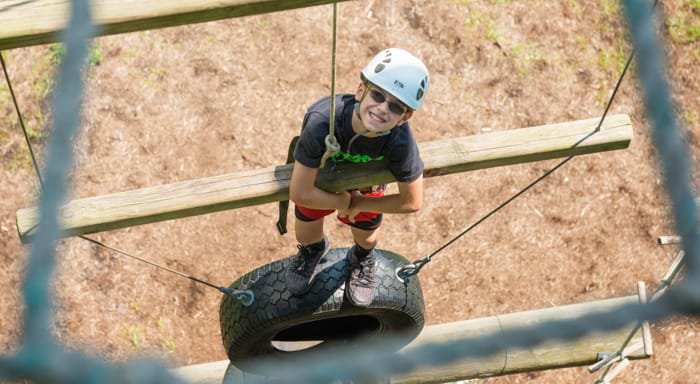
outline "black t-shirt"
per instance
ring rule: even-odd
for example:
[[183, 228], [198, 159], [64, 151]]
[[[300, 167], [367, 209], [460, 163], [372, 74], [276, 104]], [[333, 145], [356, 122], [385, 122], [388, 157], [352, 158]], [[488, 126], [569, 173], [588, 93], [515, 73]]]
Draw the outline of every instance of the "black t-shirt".
[[[332, 161], [341, 162], [351, 162], [361, 166], [370, 162], [381, 161], [398, 182], [410, 182], [419, 178], [423, 171], [424, 165], [419, 153], [417, 145], [407, 122], [390, 130], [388, 134], [372, 138], [356, 135], [352, 128], [352, 117], [355, 101], [353, 94], [342, 94], [336, 96], [336, 105], [334, 129], [334, 135], [341, 149], [327, 164]], [[305, 114], [301, 137], [294, 151], [294, 158], [305, 166], [312, 168], [319, 168], [325, 149], [325, 139], [329, 132], [330, 106], [330, 97], [326, 96], [314, 103]]]

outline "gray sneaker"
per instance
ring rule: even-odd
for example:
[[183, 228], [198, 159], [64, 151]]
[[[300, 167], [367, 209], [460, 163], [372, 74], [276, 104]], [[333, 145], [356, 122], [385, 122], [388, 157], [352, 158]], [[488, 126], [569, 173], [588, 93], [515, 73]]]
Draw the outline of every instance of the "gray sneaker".
[[310, 288], [315, 278], [319, 271], [317, 267], [321, 259], [326, 255], [330, 248], [330, 243], [324, 235], [323, 242], [323, 246], [318, 249], [307, 246], [297, 245], [299, 251], [292, 259], [288, 267], [286, 274], [286, 282], [287, 288], [293, 295], [301, 295], [307, 292]]
[[369, 306], [372, 302], [375, 296], [375, 289], [376, 285], [375, 278], [375, 251], [372, 249], [366, 257], [359, 259], [354, 255], [354, 247], [349, 250], [347, 258], [350, 269], [350, 274], [346, 285], [345, 292], [346, 296], [353, 305], [363, 307]]

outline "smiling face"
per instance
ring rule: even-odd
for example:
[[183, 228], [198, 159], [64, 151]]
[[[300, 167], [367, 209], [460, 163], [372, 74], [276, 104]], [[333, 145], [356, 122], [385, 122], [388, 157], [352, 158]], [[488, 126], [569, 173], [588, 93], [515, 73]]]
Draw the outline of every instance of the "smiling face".
[[361, 101], [359, 111], [359, 119], [357, 113], [353, 117], [353, 128], [356, 133], [362, 133], [366, 136], [373, 137], [382, 132], [388, 131], [396, 126], [404, 123], [412, 116], [413, 112], [397, 99], [380, 88], [368, 83], [369, 84], [360, 83], [355, 98]]

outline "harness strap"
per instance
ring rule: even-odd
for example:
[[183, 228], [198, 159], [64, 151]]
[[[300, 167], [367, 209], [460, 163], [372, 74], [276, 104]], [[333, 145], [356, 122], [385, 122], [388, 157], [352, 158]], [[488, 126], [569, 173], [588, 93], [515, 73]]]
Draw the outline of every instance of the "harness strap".
[[[276, 224], [278, 230], [281, 236], [288, 232], [287, 231], [287, 214], [289, 206], [289, 200], [280, 200], [279, 203], [279, 213], [278, 220]], [[287, 157], [286, 164], [290, 164], [294, 162], [294, 156], [293, 156], [296, 145], [299, 140], [300, 136], [294, 136], [289, 145]]]

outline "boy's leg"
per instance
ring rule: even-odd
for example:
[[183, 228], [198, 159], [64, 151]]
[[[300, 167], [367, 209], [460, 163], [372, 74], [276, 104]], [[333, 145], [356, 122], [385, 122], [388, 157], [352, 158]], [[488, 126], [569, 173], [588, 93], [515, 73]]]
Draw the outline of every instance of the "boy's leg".
[[324, 220], [323, 218], [312, 221], [303, 221], [297, 218], [295, 220], [295, 234], [297, 242], [302, 245], [308, 245], [317, 243], [323, 239], [324, 235]]
[[308, 291], [318, 273], [318, 265], [322, 257], [326, 255], [330, 247], [330, 244], [323, 231], [324, 217], [325, 213], [320, 212], [316, 212], [312, 215], [310, 210], [302, 212], [297, 207], [295, 210], [296, 217], [295, 222], [295, 236], [300, 245], [297, 245], [298, 253], [292, 258], [290, 263], [286, 272], [286, 284], [289, 291], [295, 295], [301, 295]]
[[362, 229], [354, 227], [351, 227], [353, 238], [356, 244], [365, 249], [373, 249], [376, 245], [378, 241], [379, 228], [371, 229]]
[[352, 232], [355, 245], [351, 248], [347, 257], [350, 268], [350, 272], [345, 291], [348, 299], [353, 305], [366, 307], [370, 305], [374, 299], [376, 283], [375, 280], [375, 258], [374, 249], [377, 243], [378, 237], [378, 228], [368, 230], [352, 227]]

